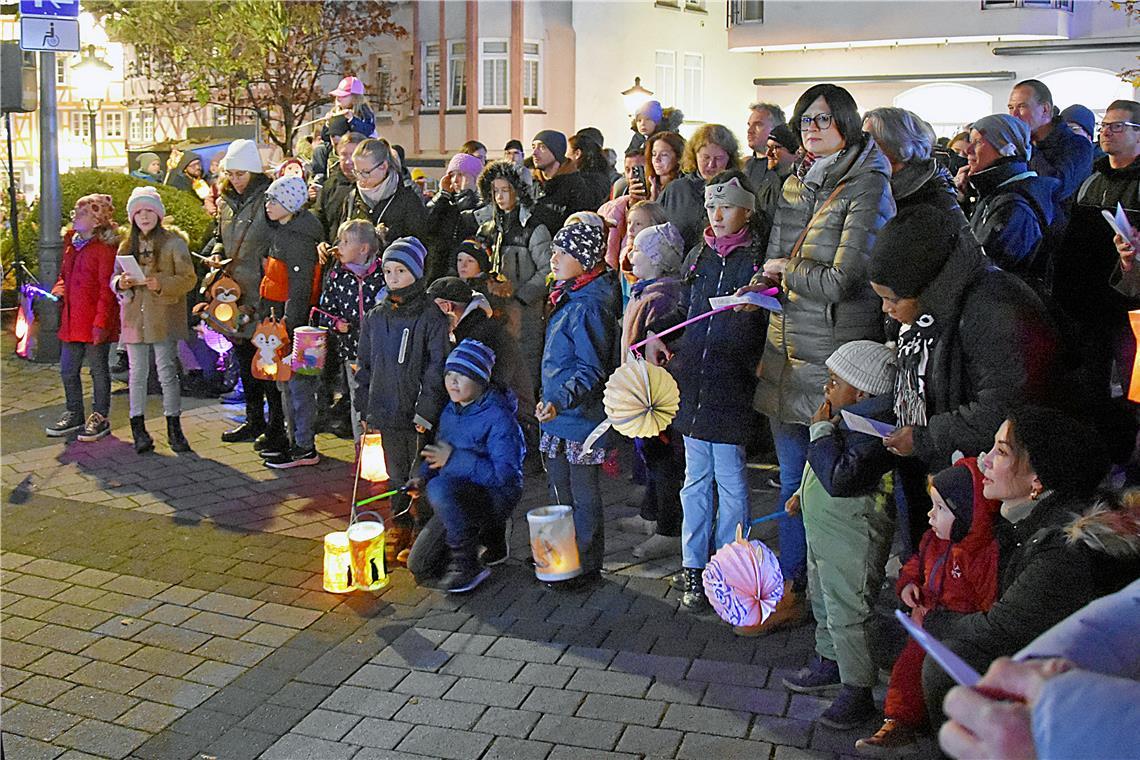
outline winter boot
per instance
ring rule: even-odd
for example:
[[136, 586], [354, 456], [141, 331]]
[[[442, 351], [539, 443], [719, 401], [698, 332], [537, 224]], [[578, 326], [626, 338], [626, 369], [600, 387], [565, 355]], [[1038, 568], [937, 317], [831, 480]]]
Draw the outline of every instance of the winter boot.
[[701, 612], [709, 609], [709, 604], [704, 592], [702, 577], [702, 568], [684, 568], [683, 572], [685, 576], [685, 586], [681, 603], [687, 610], [694, 612]]
[[154, 443], [152, 438], [146, 430], [144, 416], [139, 415], [130, 417], [131, 428], [134, 441], [134, 447], [137, 454], [142, 454], [154, 450]]
[[877, 717], [878, 713], [873, 698], [871, 688], [843, 685], [834, 700], [818, 719], [821, 724], [837, 730], [848, 730], [859, 727]]
[[177, 453], [183, 453], [192, 451], [191, 447], [183, 433], [180, 422], [180, 416], [176, 415], [166, 417], [168, 441], [171, 450]]
[[466, 544], [450, 548], [452, 557], [448, 570], [441, 580], [440, 587], [450, 593], [465, 593], [473, 590], [489, 576], [491, 571], [480, 563], [477, 558], [474, 544]]
[[770, 616], [761, 623], [750, 626], [734, 626], [734, 632], [739, 636], [750, 637], [766, 635], [776, 630], [801, 625], [806, 621], [808, 612], [805, 594], [801, 591], [794, 590], [793, 585], [790, 581], [786, 581], [783, 595]]

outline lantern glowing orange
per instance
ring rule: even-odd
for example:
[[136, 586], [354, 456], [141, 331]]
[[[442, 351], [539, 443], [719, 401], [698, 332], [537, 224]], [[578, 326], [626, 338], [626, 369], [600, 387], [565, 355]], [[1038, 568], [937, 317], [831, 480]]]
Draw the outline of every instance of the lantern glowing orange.
[[323, 588], [327, 591], [333, 593], [346, 593], [352, 591], [354, 587], [353, 583], [350, 541], [346, 532], [340, 531], [324, 535], [324, 561]]
[[[1130, 401], [1140, 403], [1140, 350], [1138, 350], [1134, 359], [1133, 367], [1130, 385], [1127, 396]], [[1140, 310], [1134, 310], [1129, 312], [1130, 325], [1138, 345], [1140, 345]]]
[[364, 591], [375, 591], [386, 587], [390, 581], [385, 571], [384, 559], [385, 541], [383, 523], [376, 521], [364, 521], [351, 524], [347, 530], [347, 535], [350, 547], [352, 575], [355, 588]]
[[571, 506], [555, 505], [531, 510], [526, 514], [530, 531], [532, 555], [534, 560], [536, 577], [544, 581], [558, 581], [573, 578], [582, 573]]
[[385, 457], [382, 445], [382, 436], [379, 432], [366, 433], [362, 438], [360, 457], [360, 477], [371, 482], [383, 482], [388, 480], [389, 476], [386, 468]]
[[30, 324], [25, 312], [25, 306], [24, 299], [21, 299], [15, 326], [15, 336], [17, 340], [16, 353], [23, 358], [27, 358], [29, 352], [28, 347], [30, 331]]

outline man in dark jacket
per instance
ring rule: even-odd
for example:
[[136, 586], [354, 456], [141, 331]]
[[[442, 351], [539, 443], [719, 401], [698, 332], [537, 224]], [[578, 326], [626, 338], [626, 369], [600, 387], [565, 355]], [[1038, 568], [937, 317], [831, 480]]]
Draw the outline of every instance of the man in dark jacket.
[[1028, 162], [1029, 168], [1040, 176], [1057, 178], [1061, 184], [1058, 196], [1059, 201], [1069, 202], [1092, 169], [1092, 146], [1088, 141], [1073, 133], [1059, 117], [1054, 117], [1053, 97], [1048, 87], [1039, 80], [1029, 79], [1018, 83], [1011, 91], [1008, 103], [1009, 114], [1026, 124], [1031, 132], [1033, 150]]
[[793, 171], [799, 143], [790, 128], [782, 123], [773, 127], [767, 139], [765, 156], [769, 175], [775, 178], [756, 191], [758, 209], [765, 211], [770, 218], [774, 218], [777, 205], [782, 196], [783, 184]]
[[169, 170], [166, 175], [165, 184], [199, 197], [194, 187], [194, 181], [203, 179], [203, 168], [200, 155], [193, 151], [186, 151], [181, 153], [175, 168]]
[[536, 134], [532, 143], [532, 155], [539, 183], [539, 189], [535, 210], [551, 232], [561, 229], [567, 217], [575, 212], [587, 210], [596, 212], [596, 208], [589, 208], [590, 193], [583, 179], [566, 157], [568, 145], [566, 135], [554, 130], [544, 130]]
[[774, 215], [775, 207], [784, 178], [790, 171], [790, 161], [788, 172], [781, 176], [770, 165], [767, 155], [770, 135], [777, 125], [787, 125], [784, 113], [779, 106], [768, 103], [755, 103], [750, 106], [746, 137], [752, 155], [744, 161], [743, 172], [754, 189], [758, 202], [758, 208], [766, 212], [770, 217]]
[[1052, 260], [1064, 223], [1060, 206], [1060, 180], [1039, 176], [1026, 164], [1030, 152], [1029, 131], [1024, 122], [1006, 114], [995, 114], [978, 120], [973, 126], [967, 152], [970, 185], [977, 191], [978, 199], [970, 218], [971, 229], [988, 256], [1004, 269], [1026, 281], [1043, 298], [1049, 295], [1052, 285]]
[[325, 240], [331, 243], [335, 242], [340, 224], [346, 220], [341, 217], [345, 204], [345, 199], [355, 186], [356, 178], [353, 166], [352, 155], [356, 147], [369, 138], [359, 133], [348, 133], [337, 139], [335, 151], [339, 161], [330, 164], [327, 175], [319, 191], [313, 210], [325, 231]]
[[356, 185], [344, 198], [340, 222], [352, 218], [366, 218], [375, 225], [384, 225], [385, 229], [383, 236], [385, 244], [402, 237], [416, 237], [422, 241], [430, 236], [427, 227], [427, 212], [418, 193], [403, 185], [388, 143], [382, 139], [367, 139], [357, 146], [352, 155]]

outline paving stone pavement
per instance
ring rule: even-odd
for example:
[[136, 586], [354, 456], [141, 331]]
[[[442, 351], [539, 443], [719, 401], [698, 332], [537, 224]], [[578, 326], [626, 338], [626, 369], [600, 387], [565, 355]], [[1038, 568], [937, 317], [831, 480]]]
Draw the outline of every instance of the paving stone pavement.
[[[738, 639], [716, 617], [686, 614], [665, 580], [678, 558], [638, 563], [629, 550], [644, 537], [620, 533], [613, 521], [630, 513], [626, 480], [606, 480], [607, 542], [604, 582], [579, 593], [551, 592], [518, 557], [528, 554], [525, 510], [545, 503], [541, 476], [530, 477], [523, 503], [516, 512], [511, 559], [474, 593], [459, 597], [416, 586], [405, 569], [394, 570], [390, 586], [377, 594], [330, 595], [321, 589], [321, 536], [344, 525], [352, 489], [351, 443], [320, 435], [321, 465], [276, 472], [265, 469], [247, 445], [226, 446], [217, 439], [236, 410], [216, 402], [187, 400], [184, 427], [197, 454], [174, 456], [154, 421], [158, 452], [139, 458], [131, 450], [121, 383], [113, 400], [113, 435], [91, 445], [47, 439], [41, 429], [63, 411], [55, 367], [14, 360], [7, 336], [0, 364], [0, 483], [0, 725], [6, 758], [274, 759], [475, 758], [821, 758], [848, 755], [862, 730], [835, 733], [814, 722], [827, 702], [786, 693], [779, 680], [810, 660], [812, 640], [808, 627], [759, 639]], [[756, 515], [771, 511], [774, 492], [758, 487], [753, 499]]]

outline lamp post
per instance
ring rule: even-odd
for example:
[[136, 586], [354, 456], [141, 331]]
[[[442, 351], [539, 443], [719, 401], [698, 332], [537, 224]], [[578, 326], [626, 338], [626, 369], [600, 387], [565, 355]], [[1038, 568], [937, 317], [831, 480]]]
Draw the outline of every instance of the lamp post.
[[640, 77], [635, 77], [633, 86], [621, 92], [628, 112], [633, 115], [654, 93], [641, 86], [641, 82]]
[[106, 95], [113, 69], [97, 52], [95, 45], [87, 45], [79, 62], [72, 66], [74, 79], [88, 117], [89, 132], [91, 147], [91, 168], [96, 170], [98, 162], [96, 123], [96, 116]]

